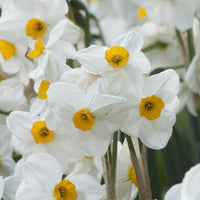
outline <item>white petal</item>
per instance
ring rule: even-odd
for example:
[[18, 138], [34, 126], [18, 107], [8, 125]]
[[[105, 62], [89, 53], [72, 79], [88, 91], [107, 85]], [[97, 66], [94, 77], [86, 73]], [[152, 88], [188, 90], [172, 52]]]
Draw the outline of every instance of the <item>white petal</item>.
[[167, 144], [172, 134], [172, 127], [175, 121], [175, 114], [170, 115], [172, 116], [168, 116], [168, 114], [164, 113], [162, 114], [161, 112], [161, 116], [157, 119], [153, 120], [149, 120], [144, 117], [142, 117], [142, 121], [140, 125], [139, 132], [139, 136], [141, 140], [144, 144], [150, 148], [155, 149], [160, 149], [164, 148]]
[[200, 194], [199, 186], [200, 172], [200, 164], [197, 164], [188, 171], [185, 175], [182, 183], [181, 194], [181, 199], [184, 200], [194, 200], [199, 198]]
[[150, 96], [153, 94], [157, 95], [157, 96], [161, 97], [165, 104], [166, 104], [173, 100], [177, 94], [179, 89], [179, 77], [177, 73], [173, 70], [167, 70], [165, 71], [155, 75], [153, 75], [146, 79], [144, 89], [144, 93], [146, 96]]
[[29, 187], [41, 187], [46, 188], [47, 191], [53, 189], [56, 184], [61, 181], [63, 171], [60, 165], [56, 159], [48, 154], [44, 153], [37, 153], [39, 154], [34, 154], [30, 156], [29, 156], [27, 160], [23, 166], [23, 178], [28, 188]]
[[108, 64], [105, 58], [105, 51], [109, 48], [100, 46], [94, 45], [91, 46], [85, 49], [81, 50], [77, 52], [76, 58], [83, 66], [86, 70], [92, 73], [97, 74], [101, 74], [104, 70], [106, 66]]
[[181, 200], [181, 194], [180, 196], [182, 184], [177, 184], [173, 186], [167, 191], [167, 192], [164, 198], [164, 200]]
[[138, 33], [133, 31], [130, 31], [126, 34], [124, 34], [115, 39], [112, 43], [112, 46], [121, 46], [125, 48], [130, 53], [128, 54], [133, 54], [139, 52], [137, 51], [141, 50], [143, 43], [143, 41], [141, 37]]
[[72, 183], [76, 185], [76, 189], [78, 194], [78, 196], [77, 200], [81, 200], [85, 199], [90, 200], [101, 200], [105, 198], [106, 198], [105, 191], [105, 189], [104, 185], [100, 185], [93, 177], [85, 174], [78, 174], [71, 176], [69, 179]]

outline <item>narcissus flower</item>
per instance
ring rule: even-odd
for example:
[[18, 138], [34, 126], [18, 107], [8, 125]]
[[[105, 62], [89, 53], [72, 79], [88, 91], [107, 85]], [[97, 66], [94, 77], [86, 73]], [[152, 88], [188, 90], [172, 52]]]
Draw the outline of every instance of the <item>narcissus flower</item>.
[[130, 159], [130, 155], [128, 147], [126, 140], [123, 144], [122, 146], [121, 143], [118, 143], [118, 157], [117, 164], [116, 183], [116, 187], [117, 195], [118, 199], [123, 200], [131, 200], [135, 199], [136, 196], [138, 191], [137, 187], [138, 187], [137, 183], [136, 174], [133, 166]]
[[[119, 116], [115, 112], [115, 107], [126, 101], [126, 99], [115, 96], [99, 94], [94, 90], [90, 90], [89, 94], [84, 92], [86, 91], [80, 89], [78, 86], [67, 83], [55, 83], [50, 85], [50, 87], [47, 93], [48, 97], [48, 103], [52, 111], [55, 115], [58, 121], [64, 125], [68, 131], [72, 138], [78, 145], [83, 153], [88, 156], [100, 156], [104, 155], [109, 145], [112, 133], [118, 129], [120, 121], [117, 116]], [[53, 123], [46, 123], [51, 127]], [[118, 119], [117, 123], [113, 122]]]
[[111, 47], [103, 47], [95, 45], [88, 48], [78, 51], [74, 56], [83, 66], [86, 70], [92, 73], [101, 75], [106, 78], [110, 85], [111, 93], [117, 95], [123, 92], [129, 92], [137, 89], [138, 83], [142, 78], [142, 74], [148, 74], [151, 68], [150, 64], [147, 58], [141, 51], [143, 43], [142, 39], [139, 34], [133, 31], [131, 31], [126, 34], [120, 36], [113, 41]]
[[63, 200], [67, 199], [72, 200], [91, 200], [89, 199], [101, 200], [105, 199], [105, 191], [104, 186], [100, 185], [94, 178], [86, 174], [78, 174], [66, 177], [63, 181], [62, 179], [63, 171], [60, 165], [56, 159], [48, 154], [36, 154], [29, 157], [26, 161], [23, 166], [23, 180], [20, 185], [17, 191], [16, 196], [16, 200], [38, 199], [59, 200]]
[[171, 187], [167, 192], [164, 198], [164, 200], [196, 200], [199, 198], [200, 194], [199, 186], [200, 172], [200, 164], [198, 164], [194, 166], [188, 171], [187, 171], [183, 179], [182, 183], [177, 184]]
[[146, 9], [147, 15], [150, 19], [157, 23], [161, 24], [165, 23], [169, 24], [173, 26], [181, 31], [185, 31], [190, 28], [192, 27], [194, 18], [194, 10], [195, 12], [194, 4], [187, 0], [144, 0], [140, 1], [136, 0], [131, 0], [138, 5], [143, 7]]
[[26, 157], [31, 154], [39, 152], [47, 152], [57, 158], [60, 162], [65, 168], [67, 167], [66, 162], [67, 162], [66, 157], [68, 150], [66, 149], [72, 148], [72, 145], [69, 138], [68, 138], [66, 133], [68, 129], [63, 129], [63, 126], [59, 125], [56, 129], [50, 129], [47, 125], [44, 117], [40, 118], [37, 116], [33, 116], [31, 113], [19, 111], [14, 111], [8, 116], [7, 120], [7, 124], [9, 129], [13, 135], [12, 140], [14, 148], [24, 156]]
[[[141, 89], [139, 97], [133, 97], [135, 102], [130, 110], [124, 118], [124, 123], [122, 127], [123, 131], [132, 136], [139, 137], [144, 144], [150, 148], [155, 149], [159, 149], [164, 148], [172, 134], [172, 126], [174, 125], [176, 117], [176, 111], [178, 108], [178, 102], [177, 95], [179, 87], [179, 78], [177, 74], [174, 70], [167, 70], [159, 74], [153, 75], [143, 80], [145, 82], [141, 82]], [[131, 101], [131, 97], [129, 100]]]

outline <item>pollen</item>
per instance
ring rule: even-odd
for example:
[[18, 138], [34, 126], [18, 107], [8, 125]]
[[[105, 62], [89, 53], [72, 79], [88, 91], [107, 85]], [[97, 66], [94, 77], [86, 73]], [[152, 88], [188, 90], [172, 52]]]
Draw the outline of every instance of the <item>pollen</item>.
[[141, 99], [140, 106], [140, 116], [143, 117], [148, 118], [146, 119], [151, 120], [158, 119], [160, 116], [161, 112], [165, 105], [164, 104], [163, 100], [159, 97], [155, 96], [157, 95], [152, 95], [152, 96], [144, 98]]
[[92, 128], [95, 123], [94, 118], [96, 117], [89, 111], [91, 110], [85, 109], [81, 109], [75, 113], [72, 119], [75, 126], [77, 128], [83, 131], [87, 131], [92, 129]]
[[127, 50], [123, 47], [118, 46], [114, 46], [109, 49], [111, 50], [106, 50], [105, 53], [105, 58], [109, 64], [116, 68], [119, 68], [125, 66], [129, 59], [129, 54]]
[[33, 51], [30, 52], [26, 55], [30, 58], [38, 58], [42, 53], [45, 48], [41, 39], [38, 39], [35, 43], [35, 47]]
[[1, 39], [0, 40], [0, 52], [2, 56], [5, 60], [9, 60], [10, 59], [14, 56], [16, 51], [15, 46], [15, 45], [5, 40]]
[[54, 138], [54, 131], [48, 129], [46, 125], [45, 121], [36, 121], [33, 125], [31, 129], [31, 132], [36, 143], [46, 143], [51, 142]]
[[138, 19], [146, 18], [147, 17], [147, 13], [145, 8], [139, 7], [138, 10]]
[[76, 186], [68, 180], [63, 180], [55, 186], [53, 191], [53, 195], [55, 200], [76, 200], [78, 196], [76, 190]]
[[138, 187], [136, 176], [136, 175], [133, 165], [130, 165], [130, 167], [128, 171], [129, 177], [129, 181], [130, 179], [132, 183], [137, 187]]
[[38, 92], [38, 98], [43, 100], [47, 98], [47, 91], [51, 83], [45, 80], [43, 80], [40, 85]]
[[29, 36], [33, 38], [35, 40], [41, 38], [46, 32], [46, 26], [44, 22], [40, 20], [35, 18], [31, 18], [27, 23], [26, 26], [26, 30], [27, 36]]

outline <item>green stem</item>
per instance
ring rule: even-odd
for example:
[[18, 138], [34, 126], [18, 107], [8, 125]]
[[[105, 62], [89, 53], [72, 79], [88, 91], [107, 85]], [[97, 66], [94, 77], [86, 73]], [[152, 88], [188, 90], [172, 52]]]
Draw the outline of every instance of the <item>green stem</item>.
[[116, 182], [116, 174], [117, 158], [117, 154], [118, 138], [118, 132], [115, 132], [113, 136], [113, 140], [112, 151], [112, 159], [111, 166], [112, 174], [114, 182]]
[[181, 34], [179, 30], [175, 29], [176, 36], [182, 49], [185, 54], [186, 54], [186, 48], [185, 48], [183, 40]]
[[150, 72], [150, 75], [156, 74], [166, 70], [169, 69], [174, 69], [175, 70], [180, 69], [185, 67], [184, 64], [179, 64], [172, 66], [168, 66], [154, 69], [154, 70]]
[[0, 110], [0, 114], [5, 115], [9, 115], [10, 113], [11, 112], [7, 112]]
[[111, 167], [108, 156], [108, 152], [101, 158], [102, 160], [102, 162], [103, 172], [105, 184], [107, 196], [107, 200], [116, 200], [116, 196], [115, 183], [113, 183], [113, 178], [112, 174]]
[[71, 5], [69, 1], [70, 0], [66, 0], [69, 10], [68, 11], [68, 17], [71, 21], [72, 19], [72, 12]]
[[130, 136], [126, 135], [126, 137], [129, 149], [131, 160], [135, 170], [137, 180], [139, 197], [140, 200], [152, 200], [151, 190], [149, 176], [147, 164], [146, 159], [146, 153], [144, 145], [143, 144], [142, 149], [140, 153], [140, 148], [138, 142], [136, 141], [134, 141], [134, 145]]
[[101, 39], [102, 43], [102, 45], [105, 45], [105, 41], [103, 35], [101, 27], [100, 27], [98, 19], [92, 14], [90, 14], [90, 17], [94, 20], [99, 31], [99, 35]]
[[168, 44], [159, 41], [155, 41], [157, 42], [153, 43], [146, 47], [141, 50], [144, 52], [146, 52], [152, 50], [156, 48], [164, 47]]
[[192, 28], [188, 30], [187, 31], [187, 38], [188, 44], [189, 58], [190, 63], [191, 62], [195, 54], [194, 41], [193, 36], [193, 32]]

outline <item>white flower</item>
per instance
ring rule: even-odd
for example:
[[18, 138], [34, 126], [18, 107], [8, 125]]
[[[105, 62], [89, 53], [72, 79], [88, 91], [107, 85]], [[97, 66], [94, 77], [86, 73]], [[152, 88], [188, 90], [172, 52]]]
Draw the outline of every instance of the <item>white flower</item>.
[[[50, 85], [50, 87], [47, 93], [48, 97], [48, 102], [51, 109], [55, 115], [58, 121], [64, 125], [68, 131], [72, 138], [79, 146], [81, 150], [85, 155], [90, 156], [100, 156], [104, 155], [109, 145], [112, 133], [119, 128], [120, 121], [116, 114], [114, 110], [115, 107], [126, 101], [126, 99], [115, 96], [99, 94], [94, 91], [90, 90], [90, 93], [84, 93], [86, 92], [75, 85], [64, 83], [55, 83]], [[52, 126], [52, 122], [48, 123], [48, 120], [47, 122], [50, 128]], [[118, 119], [118, 124], [116, 123], [115, 119]]]
[[[45, 41], [47, 41], [49, 33], [56, 24], [61, 20], [66, 18], [65, 15], [68, 11], [68, 7], [65, 0], [60, 0], [56, 1], [52, 0], [48, 0], [44, 1], [40, 0], [32, 0], [28, 1], [24, 0], [19, 0], [21, 1], [9, 1], [3, 9], [8, 10], [6, 14], [6, 18], [11, 21], [13, 21], [21, 26], [23, 26], [24, 35], [30, 36], [31, 37], [35, 40], [39, 38], [41, 38]], [[10, 6], [11, 4], [11, 8], [9, 8]]]
[[[63, 129], [63, 126], [59, 125], [56, 129], [50, 129], [46, 124], [45, 118], [41, 118], [37, 116], [33, 116], [31, 113], [19, 111], [14, 111], [8, 116], [7, 120], [7, 124], [9, 129], [13, 135], [12, 138], [12, 142], [15, 149], [16, 150], [26, 157], [31, 154], [41, 152], [47, 152], [57, 158], [63, 166], [63, 168], [67, 168], [67, 162], [66, 158], [68, 154], [68, 149], [72, 148], [73, 146], [70, 141], [70, 140], [67, 136], [68, 129]], [[75, 150], [73, 156], [77, 155]], [[69, 151], [69, 155], [72, 153]], [[83, 155], [80, 156], [83, 157]]]
[[147, 12], [147, 16], [152, 20], [157, 23], [161, 24], [165, 23], [169, 24], [173, 26], [181, 31], [185, 31], [190, 28], [192, 28], [194, 17], [194, 5], [191, 1], [185, 0], [146, 0], [140, 1], [136, 0], [131, 0], [135, 3], [145, 8]]
[[115, 39], [112, 43], [111, 48], [107, 47], [103, 47], [95, 45], [83, 50], [78, 51], [74, 56], [83, 66], [86, 70], [92, 73], [96, 74], [101, 75], [106, 78], [110, 85], [111, 93], [117, 95], [120, 93], [129, 92], [137, 89], [137, 83], [143, 78], [141, 73], [148, 74], [150, 71], [151, 67], [149, 62], [145, 55], [141, 51], [143, 43], [142, 38], [135, 32], [131, 31], [126, 34], [122, 35]]
[[180, 63], [183, 63], [183, 58], [182, 60], [181, 54], [177, 46], [176, 42], [174, 38], [175, 34], [173, 28], [166, 25], [158, 25], [152, 22], [147, 22], [140, 26], [134, 27], [134, 30], [140, 33], [143, 38], [144, 42], [143, 49], [153, 44], [159, 43], [163, 44], [144, 53], [150, 59], [152, 67], [152, 70], [159, 67], [171, 66], [176, 65]]
[[103, 200], [105, 197], [105, 191], [104, 186], [101, 186], [95, 179], [90, 176], [86, 174], [78, 174], [67, 177], [63, 180], [62, 179], [63, 171], [60, 165], [57, 160], [53, 157], [47, 154], [36, 154], [29, 157], [26, 161], [23, 167], [23, 180], [18, 189], [16, 195], [16, 200], [38, 199], [45, 200], [60, 200], [60, 199], [87, 200], [93, 199], [98, 200]]
[[138, 190], [137, 187], [138, 187], [137, 182], [135, 171], [130, 159], [130, 155], [128, 147], [126, 140], [123, 144], [122, 146], [121, 143], [118, 143], [118, 152], [117, 167], [116, 180], [116, 184], [117, 198], [121, 200], [130, 200], [135, 199]]
[[183, 179], [182, 183], [177, 184], [171, 187], [167, 192], [165, 196], [164, 200], [198, 200], [200, 195], [199, 185], [200, 173], [200, 164], [198, 164], [194, 166], [188, 171], [187, 171]]
[[[144, 144], [150, 148], [155, 149], [159, 149], [164, 148], [172, 134], [172, 126], [174, 125], [176, 117], [176, 111], [178, 106], [178, 102], [177, 95], [179, 87], [179, 78], [177, 74], [174, 70], [167, 70], [159, 74], [153, 75], [145, 79], [140, 84], [140, 95], [137, 97], [133, 97], [132, 109], [131, 109], [126, 117], [124, 117], [124, 123], [122, 127], [123, 131], [132, 136], [139, 137]], [[131, 101], [131, 99], [128, 100]]]

